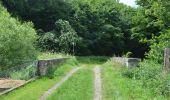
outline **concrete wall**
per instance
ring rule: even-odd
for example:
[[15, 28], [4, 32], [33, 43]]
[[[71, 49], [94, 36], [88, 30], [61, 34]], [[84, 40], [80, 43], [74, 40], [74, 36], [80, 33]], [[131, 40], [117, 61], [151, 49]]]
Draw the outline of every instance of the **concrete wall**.
[[12, 91], [22, 86], [24, 86], [24, 85], [33, 81], [36, 79], [37, 79], [38, 76], [42, 76], [45, 76], [47, 74], [48, 70], [48, 68], [53, 67], [59, 67], [56, 65], [58, 65], [65, 62], [65, 61], [69, 59], [70, 58], [61, 58], [57, 59], [53, 59], [45, 60], [40, 60], [38, 61], [37, 70], [38, 75], [37, 77], [35, 77], [27, 81], [17, 85], [13, 87], [5, 88], [1, 88], [0, 86], [0, 95], [2, 95]]
[[39, 60], [38, 63], [38, 75], [41, 76], [45, 76], [47, 73], [49, 68], [54, 66], [54, 64], [56, 68], [57, 66], [58, 65], [65, 62], [65, 61], [69, 59], [67, 58], [58, 58], [60, 59], [55, 59], [43, 60]]
[[117, 57], [113, 57], [113, 61], [117, 62], [129, 68], [134, 67], [136, 67], [139, 63], [140, 61], [141, 63], [141, 59], [137, 58], [131, 58]]

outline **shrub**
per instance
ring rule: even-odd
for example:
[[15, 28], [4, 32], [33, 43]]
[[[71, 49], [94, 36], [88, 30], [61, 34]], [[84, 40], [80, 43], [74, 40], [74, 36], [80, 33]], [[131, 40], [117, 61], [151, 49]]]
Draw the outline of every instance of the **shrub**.
[[137, 80], [141, 80], [141, 81], [143, 85], [143, 87], [146, 87], [152, 90], [155, 94], [159, 94], [163, 95], [168, 96], [170, 95], [169, 92], [170, 94], [170, 76], [163, 76], [161, 73], [162, 66], [156, 62], [151, 60], [144, 60], [144, 61], [140, 63], [138, 67], [131, 69], [126, 70], [123, 74], [124, 75], [127, 77], [132, 78]]
[[33, 27], [32, 23], [21, 23], [16, 19], [12, 18], [6, 10], [0, 4], [0, 63], [1, 67], [0, 69], [4, 69], [8, 68], [12, 66], [15, 66], [22, 63], [26, 61], [28, 61], [36, 59], [36, 51], [34, 45], [34, 44], [36, 40], [36, 32], [33, 28]]
[[26, 66], [26, 67], [19, 70], [15, 70], [17, 71], [13, 70], [15, 71], [9, 73], [10, 78], [13, 79], [20, 80], [18, 79], [23, 80], [28, 80], [32, 78], [36, 75], [37, 69], [37, 67], [33, 64], [35, 63], [31, 64], [28, 66]]
[[40, 37], [39, 42], [39, 46], [46, 50], [49, 50], [55, 52], [53, 51], [58, 52], [69, 53], [70, 55], [70, 53], [74, 54], [74, 49], [77, 43], [80, 42], [81, 38], [77, 35], [76, 31], [73, 29], [68, 21], [59, 19], [60, 20], [57, 20], [55, 24], [56, 24], [56, 29], [55, 29], [52, 31], [46, 33], [42, 36]]
[[153, 90], [155, 93], [164, 95], [169, 96], [170, 96], [170, 75], [164, 76], [163, 76], [161, 72], [162, 72], [163, 60], [163, 50], [166, 48], [170, 47], [170, 30], [168, 30], [166, 31], [161, 33], [161, 35], [157, 37], [152, 37], [154, 38], [150, 40], [151, 45], [150, 48], [151, 49], [147, 55], [148, 60], [144, 60], [144, 61], [140, 63], [140, 65], [136, 68], [125, 71], [123, 74], [124, 75], [130, 78], [141, 80], [142, 83], [144, 87], [148, 87], [148, 88]]
[[162, 33], [161, 34], [159, 37], [154, 37], [152, 38], [154, 39], [150, 40], [151, 46], [150, 45], [151, 51], [150, 49], [149, 53], [147, 53], [147, 57], [150, 59], [154, 60], [159, 63], [163, 63], [163, 53], [165, 52], [163, 52], [165, 48], [170, 48], [170, 30], [168, 30]]

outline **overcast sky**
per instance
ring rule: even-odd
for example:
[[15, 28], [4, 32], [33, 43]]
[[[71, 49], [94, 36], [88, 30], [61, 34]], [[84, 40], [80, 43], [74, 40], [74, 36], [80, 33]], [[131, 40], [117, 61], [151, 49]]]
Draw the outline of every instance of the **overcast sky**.
[[136, 0], [120, 0], [120, 2], [126, 4], [130, 6], [136, 6], [135, 1]]

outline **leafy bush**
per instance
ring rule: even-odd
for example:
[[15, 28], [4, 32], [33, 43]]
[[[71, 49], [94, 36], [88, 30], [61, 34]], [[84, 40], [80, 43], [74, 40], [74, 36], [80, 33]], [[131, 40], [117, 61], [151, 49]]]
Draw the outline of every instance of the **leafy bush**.
[[150, 47], [151, 49], [147, 55], [148, 58], [154, 60], [159, 63], [163, 63], [163, 53], [165, 52], [163, 52], [165, 48], [170, 48], [170, 30], [168, 30], [162, 33], [161, 34], [159, 37], [154, 37], [152, 38], [154, 39], [150, 40], [151, 46]]
[[145, 79], [145, 80], [157, 77], [157, 75], [159, 75], [161, 71], [161, 65], [156, 63], [156, 62], [148, 60], [146, 60], [139, 64], [140, 67], [135, 70], [133, 71], [135, 71], [134, 76], [135, 79]]
[[0, 61], [1, 69], [6, 69], [6, 68], [20, 64], [26, 61], [28, 61], [36, 59], [36, 51], [34, 45], [37, 36], [36, 35], [36, 31], [31, 27], [33, 27], [32, 23], [21, 23], [17, 20], [11, 17], [7, 11], [0, 5]]
[[74, 51], [72, 51], [78, 42], [80, 42], [80, 38], [75, 31], [71, 26], [68, 21], [63, 20], [59, 19], [55, 24], [56, 24], [56, 29], [53, 30], [53, 31], [45, 33], [42, 37], [40, 37], [39, 41], [40, 47], [42, 47], [44, 49], [57, 52], [61, 51], [59, 52], [70, 53], [74, 53]]
[[126, 71], [125, 71], [124, 75], [130, 78], [141, 80], [142, 83], [144, 87], [148, 87], [148, 88], [153, 90], [156, 93], [168, 96], [170, 96], [170, 76], [168, 75], [166, 76], [162, 75], [163, 57], [164, 49], [170, 47], [170, 30], [168, 30], [166, 31], [161, 33], [161, 35], [157, 37], [156, 36], [152, 39], [150, 40], [151, 46], [150, 45], [151, 50], [147, 54], [147, 58], [150, 58], [147, 60], [143, 60], [145, 61], [141, 62], [138, 68], [130, 69]]
[[170, 76], [163, 76], [161, 73], [162, 66], [156, 62], [154, 61], [148, 60], [144, 60], [146, 61], [141, 62], [138, 67], [134, 68], [135, 69], [130, 69], [126, 70], [123, 74], [124, 75], [127, 77], [132, 78], [137, 80], [141, 80], [141, 81], [143, 85], [143, 87], [146, 87], [150, 89], [156, 93], [157, 94], [161, 94], [167, 96], [169, 96], [170, 90], [170, 79], [169, 81]]
[[74, 49], [74, 45], [75, 47], [77, 43], [80, 42], [80, 39], [76, 32], [71, 26], [68, 21], [62, 20], [58, 20], [56, 23], [56, 25], [59, 29], [61, 33], [59, 34], [61, 34], [59, 38], [59, 44], [61, 51], [65, 52], [66, 53], [74, 52], [73, 53], [75, 52], [71, 50]]

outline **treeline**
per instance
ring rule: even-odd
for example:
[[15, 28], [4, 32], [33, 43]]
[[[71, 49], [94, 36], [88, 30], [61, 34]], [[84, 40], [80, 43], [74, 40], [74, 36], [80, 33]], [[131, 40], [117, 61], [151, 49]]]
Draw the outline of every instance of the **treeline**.
[[[57, 52], [75, 53], [77, 55], [103, 55], [110, 56], [115, 55], [120, 56], [128, 51], [133, 53], [132, 57], [133, 56], [138, 57], [143, 57], [144, 53], [148, 50], [148, 44], [140, 42], [138, 38], [131, 38], [139, 32], [139, 31], [143, 32], [136, 35], [139, 36], [144, 32], [143, 30], [138, 30], [137, 31], [139, 23], [142, 19], [134, 18], [134, 16], [138, 17], [138, 13], [142, 13], [139, 8], [134, 8], [121, 4], [116, 0], [56, 0], [50, 0], [46, 1], [42, 0], [2, 0], [4, 6], [7, 7], [8, 11], [12, 13], [12, 15], [24, 21], [32, 21], [34, 24], [39, 36], [38, 42], [38, 46], [43, 50]], [[146, 26], [142, 26], [142, 28]]]
[[[47, 0], [1, 0], [2, 3], [12, 15], [21, 21], [32, 21], [38, 35], [37, 39], [35, 43], [38, 48], [43, 51], [60, 52], [68, 53], [78, 55], [97, 55], [114, 56], [112, 55], [121, 56], [128, 52], [132, 52], [131, 56], [136, 57], [144, 57], [147, 53], [147, 57], [158, 60], [158, 58], [160, 63], [163, 59], [159, 56], [163, 54], [162, 50], [164, 47], [168, 47], [169, 43], [162, 42], [167, 40], [167, 37], [169, 37], [168, 30], [170, 23], [170, 1], [166, 0], [148, 0], [150, 1], [142, 0], [136, 0], [138, 7], [136, 8], [127, 6], [118, 2], [118, 0]], [[161, 43], [163, 44], [159, 47], [156, 46]]]
[[10, 15], [5, 8], [0, 5], [0, 71], [6, 69], [10, 67], [14, 67], [15, 66], [24, 63], [22, 62], [27, 62], [31, 61], [36, 60], [36, 54], [37, 52], [35, 48], [35, 44], [37, 39], [37, 35], [32, 23], [28, 22], [26, 23], [22, 23], [20, 22], [16, 19], [11, 17]]

